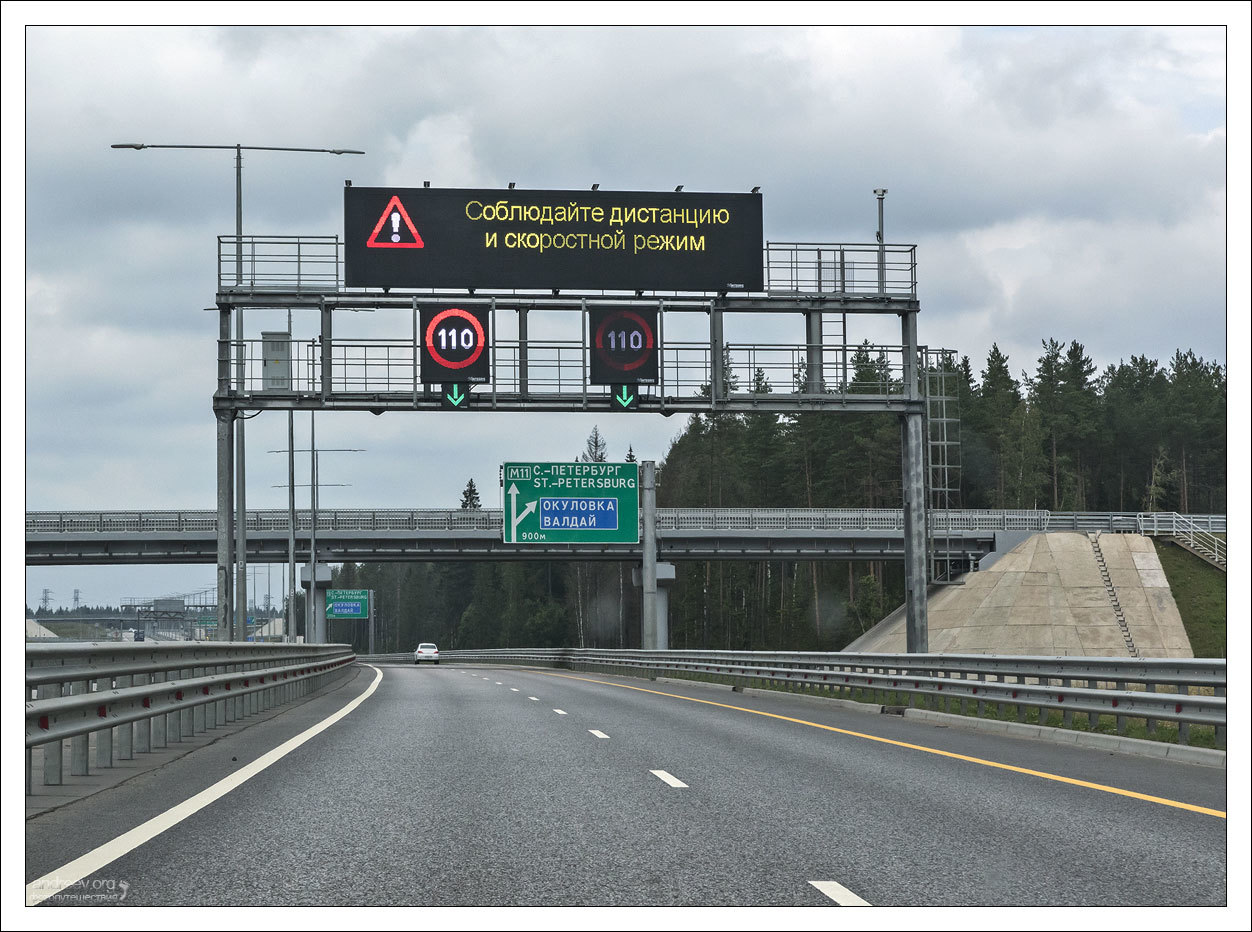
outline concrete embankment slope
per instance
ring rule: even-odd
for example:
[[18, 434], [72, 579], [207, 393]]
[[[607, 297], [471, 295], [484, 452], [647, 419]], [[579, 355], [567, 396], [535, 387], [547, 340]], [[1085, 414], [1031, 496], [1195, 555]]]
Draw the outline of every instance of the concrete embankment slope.
[[[1045, 533], [1031, 537], [981, 570], [961, 576], [957, 585], [931, 586], [928, 598], [928, 638], [930, 652], [1008, 654], [1054, 656], [1133, 656], [1126, 636], [1141, 657], [1193, 657], [1190, 644], [1151, 539], [1138, 534], [1100, 534], [1095, 543], [1083, 533]], [[901, 608], [844, 650], [871, 653], [902, 653], [906, 648], [905, 617]], [[1100, 564], [1101, 556], [1108, 575], [1107, 585]]]

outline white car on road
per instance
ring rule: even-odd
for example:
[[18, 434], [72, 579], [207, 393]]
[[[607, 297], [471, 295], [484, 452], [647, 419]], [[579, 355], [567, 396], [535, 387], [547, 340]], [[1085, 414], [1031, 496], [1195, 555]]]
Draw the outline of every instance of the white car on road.
[[416, 649], [414, 655], [414, 663], [419, 664], [423, 662], [432, 662], [437, 665], [439, 662], [439, 652], [437, 646], [432, 643], [421, 643]]

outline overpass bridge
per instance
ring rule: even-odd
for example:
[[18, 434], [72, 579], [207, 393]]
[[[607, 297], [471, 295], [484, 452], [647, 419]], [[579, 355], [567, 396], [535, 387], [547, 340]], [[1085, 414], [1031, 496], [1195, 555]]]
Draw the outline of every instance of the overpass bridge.
[[[905, 522], [902, 509], [720, 509], [657, 509], [657, 558], [663, 560], [904, 560]], [[460, 560], [578, 560], [629, 561], [641, 559], [641, 544], [600, 544], [504, 543], [502, 509], [462, 510], [347, 509], [316, 512], [316, 547], [320, 561], [385, 562]], [[211, 510], [26, 512], [26, 561], [27, 565], [212, 564], [217, 560], [218, 512]], [[979, 559], [1032, 533], [1061, 530], [1174, 534], [1175, 522], [1164, 522], [1159, 515], [996, 510], [929, 510], [927, 540], [930, 559], [974, 567]], [[287, 562], [292, 531], [288, 510], [249, 510], [246, 538], [249, 562]], [[313, 520], [308, 510], [296, 512], [294, 534], [297, 559], [307, 560]], [[1212, 532], [1225, 533], [1225, 516], [1188, 516], [1188, 521]]]

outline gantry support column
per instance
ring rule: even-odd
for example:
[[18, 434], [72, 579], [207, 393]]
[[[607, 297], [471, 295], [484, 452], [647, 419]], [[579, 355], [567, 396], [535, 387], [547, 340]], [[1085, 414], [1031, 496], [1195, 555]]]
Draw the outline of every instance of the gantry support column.
[[655, 461], [644, 461], [640, 462], [640, 496], [642, 516], [642, 565], [641, 576], [642, 598], [642, 649], [647, 650], [657, 650], [659, 645], [656, 595], [657, 591], [655, 471]]
[[[232, 575], [234, 559], [233, 546], [234, 525], [233, 494], [234, 412], [232, 408], [215, 406], [217, 426], [216, 471], [217, 477], [217, 624], [215, 636], [218, 640], [230, 640], [233, 622]], [[231, 375], [230, 310], [220, 310], [218, 377], [218, 396], [229, 396]]]
[[[924, 416], [918, 404], [914, 409], [901, 417], [903, 512], [904, 526], [906, 633], [906, 651], [910, 653], [925, 653], [929, 652], [927, 608], [925, 462]], [[901, 314], [905, 385], [909, 402], [922, 402], [918, 356], [916, 310]]]

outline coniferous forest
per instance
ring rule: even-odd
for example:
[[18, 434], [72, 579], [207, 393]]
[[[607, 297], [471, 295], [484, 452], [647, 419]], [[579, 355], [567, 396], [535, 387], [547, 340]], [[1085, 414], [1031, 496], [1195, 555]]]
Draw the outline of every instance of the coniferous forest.
[[[994, 344], [981, 368], [961, 357], [953, 390], [960, 419], [960, 499], [953, 507], [1066, 511], [1226, 513], [1227, 381], [1226, 366], [1180, 351], [1165, 363], [1136, 355], [1099, 373], [1079, 342], [1043, 341], [1032, 371], [1014, 375], [1009, 359]], [[640, 644], [640, 606], [629, 563], [478, 563], [345, 564], [336, 571], [333, 587], [375, 589], [378, 651], [412, 650], [419, 640], [437, 642], [441, 649], [566, 646], [637, 648]], [[692, 415], [657, 469], [657, 507], [890, 508], [901, 505], [900, 431], [898, 419], [887, 415], [793, 415]], [[851, 642], [903, 601], [903, 568], [893, 563], [785, 561], [737, 562], [679, 563], [668, 612], [671, 649], [837, 650]], [[849, 389], [882, 381], [883, 362], [860, 349]], [[330, 638], [368, 647], [363, 623], [333, 623]], [[605, 462], [609, 441], [596, 428], [578, 459]], [[462, 495], [461, 508], [482, 507], [472, 479]], [[792, 386], [772, 386], [758, 371], [752, 391], [790, 391]], [[615, 448], [629, 448], [630, 436], [611, 437]]]

